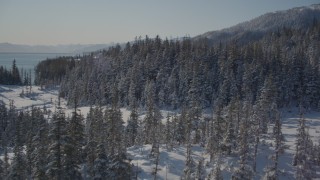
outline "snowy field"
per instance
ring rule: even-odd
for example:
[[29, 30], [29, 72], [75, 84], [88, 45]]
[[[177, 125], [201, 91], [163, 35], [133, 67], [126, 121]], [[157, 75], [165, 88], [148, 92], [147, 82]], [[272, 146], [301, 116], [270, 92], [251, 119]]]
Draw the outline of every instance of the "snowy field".
[[[37, 86], [32, 86], [32, 92], [30, 96], [20, 96], [22, 91], [26, 92], [25, 87], [19, 86], [10, 86], [0, 85], [0, 100], [3, 101], [8, 107], [12, 99], [17, 110], [25, 110], [33, 106], [49, 109], [53, 112], [58, 101], [58, 89], [46, 90], [42, 90]], [[295, 169], [291, 164], [295, 148], [296, 131], [298, 124], [299, 117], [298, 108], [282, 109], [282, 130], [285, 140], [286, 149], [284, 153], [280, 155], [279, 168], [281, 171], [280, 179], [294, 179]], [[186, 146], [175, 146], [169, 151], [163, 144], [160, 148], [160, 157], [157, 178], [160, 179], [180, 179], [185, 165]], [[138, 169], [137, 173], [138, 179], [153, 179], [152, 171], [155, 166], [148, 156], [151, 149], [151, 145], [144, 145], [127, 148], [129, 156], [132, 160], [131, 162]], [[261, 179], [264, 174], [264, 169], [271, 164], [270, 156], [273, 152], [274, 141], [271, 135], [271, 132], [273, 125], [270, 123], [269, 134], [264, 136], [261, 139], [258, 150], [257, 168], [257, 172], [254, 179]], [[319, 143], [320, 139], [320, 112], [310, 111], [304, 115], [309, 133], [314, 143]], [[224, 156], [220, 159], [222, 160], [221, 169], [223, 173], [224, 179], [230, 179], [233, 171], [237, 166], [238, 157], [234, 154], [229, 156]], [[209, 155], [205, 153], [204, 148], [197, 145], [192, 145], [192, 156], [196, 163], [203, 158], [206, 169], [206, 173], [210, 172], [212, 165], [209, 165]], [[124, 108], [121, 109], [123, 120], [126, 122], [131, 112]], [[61, 99], [61, 106], [66, 109], [66, 115], [71, 114], [72, 110], [67, 108], [65, 100]], [[89, 109], [89, 107], [80, 107], [81, 112], [85, 117]], [[168, 113], [175, 113], [168, 111], [161, 111], [165, 120]], [[144, 117], [143, 113], [140, 113], [140, 120]], [[319, 168], [316, 172], [320, 172]], [[9, 155], [12, 156], [11, 152]]]

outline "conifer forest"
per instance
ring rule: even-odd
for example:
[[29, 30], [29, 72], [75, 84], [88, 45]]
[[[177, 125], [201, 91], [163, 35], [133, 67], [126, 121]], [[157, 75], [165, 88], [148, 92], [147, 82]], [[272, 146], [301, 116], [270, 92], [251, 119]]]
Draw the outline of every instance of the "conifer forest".
[[[78, 180], [82, 179], [107, 180], [154, 179], [212, 180], [231, 179], [235, 180], [252, 179], [313, 179], [320, 178], [320, 121], [309, 118], [311, 113], [317, 114], [320, 110], [320, 15], [309, 18], [310, 22], [299, 26], [282, 26], [264, 31], [250, 32], [214, 39], [208, 36], [187, 37], [174, 39], [155, 37], [137, 37], [132, 41], [82, 55], [58, 57], [39, 62], [35, 68], [35, 82], [31, 82], [31, 72], [20, 72], [14, 61], [11, 70], [0, 66], [0, 96], [5, 97], [6, 88], [10, 87], [23, 86], [18, 98], [37, 100], [37, 91], [49, 92], [57, 90], [56, 99], [44, 104], [21, 108], [17, 107], [18, 100], [4, 101], [0, 99], [0, 179]], [[290, 113], [295, 115], [295, 121], [289, 117]], [[86, 107], [88, 111], [83, 111], [81, 107]]]

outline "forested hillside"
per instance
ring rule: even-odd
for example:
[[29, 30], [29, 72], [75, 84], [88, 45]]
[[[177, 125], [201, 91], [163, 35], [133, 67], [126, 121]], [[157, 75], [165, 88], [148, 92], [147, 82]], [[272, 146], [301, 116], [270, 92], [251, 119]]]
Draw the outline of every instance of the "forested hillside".
[[[305, 179], [320, 178], [319, 130], [320, 90], [320, 23], [315, 17], [310, 25], [301, 27], [282, 27], [268, 31], [259, 39], [253, 38], [250, 43], [242, 44], [235, 38], [213, 45], [210, 39], [202, 38], [162, 39], [158, 36], [154, 38], [138, 38], [122, 46], [118, 45], [80, 57], [64, 57], [42, 61], [36, 68], [36, 85], [59, 85], [59, 95], [55, 97], [50, 88], [29, 88], [29, 96], [19, 96], [18, 103], [25, 101], [29, 103], [26, 108], [16, 109], [12, 97], [18, 93], [14, 86], [0, 86], [0, 91], [7, 104], [0, 102], [0, 132], [1, 142], [0, 177], [7, 179], [155, 179], [232, 179], [236, 180], [251, 179]], [[85, 105], [89, 113], [84, 113], [80, 110]], [[127, 113], [126, 119], [122, 111]], [[67, 104], [61, 104], [66, 100]]]
[[186, 38], [180, 41], [176, 40], [163, 40], [158, 37], [154, 38], [136, 39], [134, 43], [129, 43], [123, 48], [116, 46], [89, 56], [85, 56], [81, 61], [76, 63], [75, 68], [68, 72], [61, 83], [61, 96], [67, 98], [71, 103], [75, 91], [81, 104], [98, 105], [110, 104], [112, 88], [116, 87], [119, 92], [120, 106], [132, 106], [136, 101], [139, 106], [145, 107], [148, 92], [151, 88], [155, 95], [154, 100], [156, 105], [161, 108], [170, 108], [174, 109], [195, 104], [202, 108], [227, 106], [231, 101], [247, 101], [251, 104], [257, 104], [260, 99], [268, 98], [268, 105], [275, 104], [279, 107], [302, 104], [308, 108], [317, 108], [320, 98], [319, 53], [320, 24], [316, 22], [307, 29], [291, 29], [285, 27], [274, 32], [270, 32], [263, 39], [244, 46], [237, 46], [237, 40], [215, 46], [209, 46], [205, 38], [196, 41]]
[[72, 69], [75, 65], [75, 57], [63, 56], [65, 57], [60, 57], [52, 59], [49, 59], [39, 62], [35, 68], [35, 72], [36, 76], [35, 80], [35, 84], [42, 85], [56, 85], [60, 83], [62, 79], [66, 74], [66, 72]]

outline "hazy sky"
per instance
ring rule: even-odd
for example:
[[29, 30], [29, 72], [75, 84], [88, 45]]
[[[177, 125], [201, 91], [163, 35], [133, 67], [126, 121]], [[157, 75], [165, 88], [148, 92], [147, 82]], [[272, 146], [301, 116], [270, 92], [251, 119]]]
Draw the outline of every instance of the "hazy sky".
[[163, 38], [167, 37], [172, 38], [188, 35], [191, 37], [209, 31], [228, 27], [253, 18], [268, 12], [288, 9], [293, 7], [302, 6], [320, 3], [320, 0], [156, 0], [47, 0], [0, 0], [0, 42], [7, 42], [21, 44], [48, 44], [52, 45], [57, 44], [98, 43], [121, 42], [131, 41], [137, 36], [143, 36], [148, 35], [151, 37], [158, 35]]

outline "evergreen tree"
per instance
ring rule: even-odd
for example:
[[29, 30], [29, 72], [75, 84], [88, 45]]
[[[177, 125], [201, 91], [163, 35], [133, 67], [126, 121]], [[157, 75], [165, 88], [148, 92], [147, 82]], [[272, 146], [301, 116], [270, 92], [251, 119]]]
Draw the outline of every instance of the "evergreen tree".
[[33, 153], [34, 161], [34, 165], [32, 177], [36, 179], [43, 180], [47, 179], [46, 172], [47, 169], [46, 169], [48, 162], [46, 157], [48, 152], [48, 137], [47, 139], [48, 133], [48, 128], [46, 123], [44, 119], [40, 122], [40, 127], [36, 135], [33, 137], [32, 142], [35, 149]]
[[181, 116], [177, 117], [174, 118], [175, 124], [176, 124], [175, 129], [175, 134], [174, 138], [176, 142], [177, 141], [179, 145], [185, 143], [186, 139], [186, 126], [185, 128], [186, 124], [185, 121], [187, 117], [186, 118], [186, 113], [185, 111], [187, 110], [183, 109], [181, 113]]
[[101, 180], [108, 179], [110, 176], [109, 167], [110, 161], [109, 163], [109, 158], [107, 157], [103, 143], [98, 145], [97, 153], [97, 157], [94, 162], [93, 173], [94, 174], [93, 179], [96, 180]]
[[65, 154], [64, 161], [64, 166], [63, 166], [65, 173], [65, 179], [81, 179], [80, 166], [83, 161], [82, 158], [82, 148], [84, 144], [84, 132], [83, 117], [76, 111], [78, 111], [77, 107], [78, 101], [77, 103], [77, 98], [75, 95], [74, 104], [74, 111], [72, 112], [72, 116], [70, 120], [67, 125], [67, 131], [66, 140], [63, 153]]
[[16, 85], [17, 83], [17, 85], [21, 84], [21, 80], [18, 67], [16, 65], [16, 61], [14, 58], [12, 65], [11, 73], [12, 75], [11, 83], [12, 85]]
[[167, 118], [165, 119], [167, 119], [165, 127], [165, 142], [167, 149], [167, 150], [171, 150], [173, 145], [172, 143], [173, 135], [172, 128], [173, 130], [172, 124], [175, 122], [171, 122], [170, 119], [171, 118], [169, 114], [167, 114]]
[[119, 154], [112, 156], [111, 157], [111, 161], [109, 167], [110, 173], [107, 179], [113, 179], [130, 180], [131, 176], [131, 168], [130, 163], [124, 153], [119, 153]]
[[3, 155], [4, 153], [3, 157], [4, 155], [3, 162], [3, 174], [2, 172], [3, 177], [7, 177], [9, 173], [10, 164], [9, 163], [9, 159], [7, 146], [5, 144], [4, 148], [4, 152]]
[[64, 179], [64, 163], [63, 163], [65, 155], [64, 152], [64, 148], [66, 140], [66, 127], [67, 123], [65, 117], [65, 115], [60, 105], [60, 98], [59, 101], [57, 109], [52, 118], [52, 119], [48, 136], [50, 141], [49, 145], [48, 164], [46, 174], [49, 178], [50, 179], [55, 179], [59, 180]]
[[303, 114], [301, 113], [299, 121], [299, 126], [297, 130], [296, 146], [296, 150], [295, 154], [293, 158], [293, 166], [297, 166], [296, 171], [295, 178], [298, 179], [312, 179], [315, 175], [315, 173], [313, 167], [313, 162], [309, 159], [312, 159], [310, 157], [311, 155], [309, 150], [312, 148], [312, 141], [310, 141], [310, 139], [309, 135], [306, 130], [306, 121], [304, 117], [303, 119]]
[[249, 125], [249, 120], [250, 116], [249, 113], [251, 110], [251, 109], [246, 101], [245, 104], [244, 109], [245, 117], [241, 123], [240, 130], [240, 134], [239, 154], [240, 157], [239, 162], [239, 168], [236, 169], [233, 174], [232, 177], [233, 180], [251, 179], [253, 175], [253, 171], [251, 166], [249, 164], [249, 152], [250, 154], [249, 147], [249, 133], [248, 129]]
[[196, 166], [194, 161], [191, 155], [192, 152], [191, 147], [191, 135], [192, 121], [191, 117], [187, 116], [188, 117], [187, 120], [186, 137], [187, 148], [186, 151], [186, 159], [184, 171], [184, 176], [183, 174], [184, 179], [189, 180], [187, 179], [192, 179], [194, 178], [194, 174], [195, 168]]
[[24, 179], [27, 177], [27, 173], [25, 167], [27, 166], [26, 162], [25, 155], [23, 152], [22, 131], [22, 123], [24, 116], [23, 112], [20, 112], [17, 120], [16, 127], [15, 143], [14, 148], [14, 157], [10, 167], [10, 171], [8, 175], [8, 179], [18, 179], [16, 180]]
[[210, 155], [210, 162], [212, 162], [214, 158], [215, 154], [219, 153], [221, 149], [222, 137], [223, 131], [222, 133], [223, 125], [223, 120], [221, 116], [221, 107], [216, 107], [215, 113], [215, 117], [211, 120], [209, 127], [210, 129], [209, 136], [206, 148]]
[[111, 109], [106, 110], [105, 116], [106, 122], [106, 127], [108, 150], [109, 154], [112, 156], [116, 154], [122, 154], [124, 150], [122, 145], [123, 143], [123, 139], [122, 137], [124, 130], [122, 115], [118, 105], [118, 92], [116, 88], [114, 86], [113, 91], [112, 101], [112, 105]]
[[86, 157], [86, 161], [85, 166], [87, 170], [88, 175], [92, 177], [94, 175], [93, 173], [94, 161], [96, 158], [96, 149], [95, 149], [98, 143], [97, 144], [97, 139], [95, 136], [95, 129], [96, 124], [94, 110], [92, 106], [90, 106], [90, 109], [87, 115], [86, 120], [86, 140], [86, 144], [84, 149]]
[[128, 146], [132, 146], [135, 145], [138, 131], [138, 114], [137, 109], [135, 105], [133, 105], [131, 112], [126, 129], [128, 140]]
[[254, 135], [253, 139], [254, 143], [254, 147], [253, 160], [253, 171], [256, 172], [257, 161], [258, 149], [260, 141], [260, 137], [261, 131], [260, 122], [261, 122], [257, 114], [256, 115], [257, 111], [254, 111], [254, 113], [251, 119], [251, 122]]
[[267, 133], [268, 124], [270, 121], [270, 116], [271, 105], [276, 102], [275, 96], [276, 98], [276, 92], [273, 80], [273, 78], [271, 75], [265, 80], [264, 84], [263, 88], [262, 86], [260, 97], [258, 103], [259, 103], [260, 111], [259, 113], [261, 117], [260, 120], [260, 126], [262, 133]]
[[270, 179], [279, 179], [279, 174], [278, 170], [279, 158], [280, 154], [283, 153], [284, 149], [284, 144], [283, 142], [284, 138], [281, 131], [281, 123], [280, 114], [281, 113], [277, 112], [275, 121], [275, 125], [273, 130], [273, 134], [275, 141], [275, 150], [273, 157], [272, 155], [273, 165], [268, 168], [266, 174], [264, 178], [269, 180]]
[[234, 120], [233, 111], [234, 105], [232, 102], [229, 106], [228, 110], [227, 119], [227, 130], [223, 139], [223, 143], [222, 141], [223, 146], [223, 150], [226, 151], [227, 154], [230, 155], [232, 151], [235, 147], [235, 137]]

